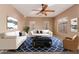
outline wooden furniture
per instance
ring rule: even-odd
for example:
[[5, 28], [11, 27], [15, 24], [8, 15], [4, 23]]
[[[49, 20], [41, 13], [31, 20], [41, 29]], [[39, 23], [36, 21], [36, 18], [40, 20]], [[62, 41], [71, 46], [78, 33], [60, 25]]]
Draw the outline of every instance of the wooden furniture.
[[67, 37], [63, 40], [63, 42], [64, 48], [72, 51], [77, 51], [79, 47], [79, 37], [76, 35], [74, 35], [73, 38]]

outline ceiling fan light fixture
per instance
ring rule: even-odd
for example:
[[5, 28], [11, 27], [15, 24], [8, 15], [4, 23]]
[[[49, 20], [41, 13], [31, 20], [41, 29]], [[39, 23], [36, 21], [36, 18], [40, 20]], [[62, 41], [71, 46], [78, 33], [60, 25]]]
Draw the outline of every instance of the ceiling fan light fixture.
[[41, 10], [33, 10], [35, 11], [39, 11], [39, 12], [35, 14], [37, 15], [41, 14], [40, 13], [46, 16], [47, 16], [47, 12], [54, 12], [54, 10], [48, 9], [48, 7], [53, 5], [55, 4], [41, 4], [42, 8]]

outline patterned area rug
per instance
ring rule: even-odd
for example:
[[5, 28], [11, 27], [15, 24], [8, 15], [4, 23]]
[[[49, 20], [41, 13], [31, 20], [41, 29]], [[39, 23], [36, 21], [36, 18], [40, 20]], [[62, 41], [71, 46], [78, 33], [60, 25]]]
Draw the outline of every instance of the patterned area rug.
[[55, 37], [49, 37], [52, 41], [52, 46], [49, 48], [36, 48], [32, 47], [32, 38], [30, 37], [28, 37], [24, 42], [17, 50], [19, 52], [62, 52], [64, 50], [63, 47], [63, 43], [59, 38]]

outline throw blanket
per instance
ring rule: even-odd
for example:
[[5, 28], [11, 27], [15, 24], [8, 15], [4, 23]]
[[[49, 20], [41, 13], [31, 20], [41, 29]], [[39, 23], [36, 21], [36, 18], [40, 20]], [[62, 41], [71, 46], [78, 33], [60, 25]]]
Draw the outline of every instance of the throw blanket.
[[49, 37], [52, 41], [52, 46], [49, 48], [36, 48], [32, 47], [32, 38], [30, 37], [28, 37], [24, 42], [17, 50], [17, 51], [22, 52], [60, 52], [64, 50], [63, 47], [63, 42], [59, 39], [56, 37]]

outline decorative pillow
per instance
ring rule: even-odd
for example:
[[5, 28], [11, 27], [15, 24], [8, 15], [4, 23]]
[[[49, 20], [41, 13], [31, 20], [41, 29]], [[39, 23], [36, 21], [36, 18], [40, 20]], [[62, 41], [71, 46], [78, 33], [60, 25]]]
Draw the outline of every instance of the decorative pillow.
[[22, 34], [22, 36], [24, 36], [28, 34], [25, 32], [21, 32]]
[[38, 34], [39, 32], [37, 29], [36, 33]]
[[40, 35], [41, 34], [44, 32], [40, 31]]
[[19, 36], [22, 36], [22, 32], [19, 32]]
[[49, 34], [49, 30], [42, 30], [44, 34]]

